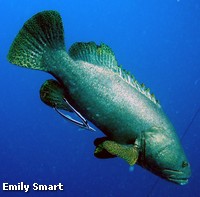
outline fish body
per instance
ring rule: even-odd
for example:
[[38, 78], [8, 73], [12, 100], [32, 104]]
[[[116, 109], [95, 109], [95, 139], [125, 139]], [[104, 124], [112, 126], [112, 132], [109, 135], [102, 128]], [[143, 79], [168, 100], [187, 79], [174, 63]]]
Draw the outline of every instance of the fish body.
[[[51, 73], [56, 79], [56, 81], [48, 81], [41, 87], [41, 97], [43, 101], [52, 107], [57, 104], [58, 108], [64, 109], [63, 97], [80, 113], [104, 133], [106, 137], [95, 141], [96, 148], [95, 155], [99, 158], [110, 158], [118, 156], [124, 159], [131, 165], [136, 163], [157, 175], [168, 180], [182, 185], [187, 183], [190, 175], [190, 166], [173, 126], [163, 111], [159, 103], [144, 85], [137, 82], [133, 75], [124, 70], [119, 66], [111, 49], [106, 44], [97, 45], [93, 42], [85, 43], [76, 43], [66, 52], [65, 48], [62, 23], [60, 15], [54, 11], [44, 11], [34, 16], [25, 23], [12, 45], [8, 55], [8, 60], [14, 64], [29, 68], [41, 70]], [[68, 110], [66, 105], [65, 110]]]
[[[137, 88], [134, 87], [118, 74], [106, 67], [102, 67], [83, 61], [76, 61], [72, 63], [69, 55], [64, 51], [60, 51], [50, 55], [58, 59], [61, 66], [57, 66], [57, 61], [55, 61], [55, 67], [50, 60], [48, 66], [52, 66], [56, 69], [53, 72], [56, 79], [66, 88], [67, 94], [67, 98], [76, 109], [111, 139], [117, 142], [124, 144], [130, 143], [130, 141], [134, 142], [137, 137], [140, 136], [142, 131], [145, 131], [155, 126], [166, 128], [166, 130], [173, 131], [173, 128], [163, 112], [161, 106], [157, 103], [155, 103], [151, 100]], [[68, 63], [67, 59], [70, 59]], [[169, 132], [173, 134], [175, 132]]]

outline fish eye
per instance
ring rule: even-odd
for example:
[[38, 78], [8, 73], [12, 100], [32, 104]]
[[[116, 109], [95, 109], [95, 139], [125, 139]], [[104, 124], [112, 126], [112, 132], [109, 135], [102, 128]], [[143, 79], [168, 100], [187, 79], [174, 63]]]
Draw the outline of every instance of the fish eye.
[[182, 162], [182, 167], [185, 168], [183, 167], [188, 167], [189, 165], [189, 163], [185, 161]]

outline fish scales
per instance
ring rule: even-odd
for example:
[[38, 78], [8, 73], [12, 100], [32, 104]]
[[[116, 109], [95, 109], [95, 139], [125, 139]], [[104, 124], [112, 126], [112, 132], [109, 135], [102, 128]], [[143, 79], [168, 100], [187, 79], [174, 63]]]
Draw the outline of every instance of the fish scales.
[[[102, 67], [81, 61], [73, 61], [65, 51], [55, 51], [49, 54], [51, 58], [47, 58], [49, 66], [53, 68], [52, 74], [67, 88], [68, 96], [68, 100], [72, 102], [73, 106], [85, 116], [89, 120], [107, 135], [113, 139], [121, 143], [133, 142], [140, 133], [156, 125], [159, 125], [164, 127], [168, 127], [168, 122], [161, 120], [166, 118], [160, 106], [155, 104], [139, 91], [124, 80], [116, 73], [106, 67]], [[54, 62], [50, 60], [54, 58]]]
[[[124, 159], [131, 165], [137, 164], [162, 178], [180, 185], [187, 184], [191, 173], [190, 165], [185, 154], [179, 139], [173, 126], [161, 108], [154, 95], [150, 94], [150, 90], [145, 88], [144, 84], [139, 84], [132, 75], [118, 66], [115, 56], [111, 49], [107, 45], [103, 44], [98, 45], [93, 42], [79, 42], [72, 45], [68, 52], [66, 52], [64, 40], [64, 33], [61, 16], [55, 11], [44, 11], [35, 15], [26, 22], [15, 39], [8, 53], [8, 60], [13, 64], [32, 69], [41, 70], [52, 74], [56, 79], [47, 80], [42, 86], [40, 90], [40, 97], [43, 102], [56, 110], [64, 118], [85, 129], [92, 130], [86, 120], [90, 121], [105, 134], [105, 137], [95, 139], [94, 144], [96, 147], [94, 153], [95, 157], [102, 159], [117, 157]], [[59, 110], [60, 109], [75, 113], [83, 122], [78, 122], [70, 117], [62, 114]]]

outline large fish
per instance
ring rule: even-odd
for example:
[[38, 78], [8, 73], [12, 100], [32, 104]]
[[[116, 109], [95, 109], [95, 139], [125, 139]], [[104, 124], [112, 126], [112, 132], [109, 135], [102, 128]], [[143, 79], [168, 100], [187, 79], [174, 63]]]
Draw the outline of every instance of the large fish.
[[[58, 12], [54, 11], [45, 11], [37, 14], [28, 20], [18, 34], [11, 47], [8, 56], [9, 62], [23, 67], [45, 71], [53, 75], [57, 80], [47, 80], [40, 89], [41, 99], [47, 104], [55, 108], [61, 115], [82, 127], [91, 130], [93, 130], [86, 121], [89, 120], [106, 135], [105, 137], [96, 139], [94, 143], [96, 147], [94, 155], [98, 158], [110, 158], [118, 156], [124, 159], [132, 166], [136, 163], [163, 178], [172, 182], [183, 185], [187, 183], [191, 173], [189, 164], [176, 133], [174, 128], [164, 113], [159, 103], [146, 87], [135, 80], [134, 76], [121, 68], [117, 62], [113, 52], [107, 45], [103, 44], [97, 45], [93, 42], [86, 43], [80, 42], [71, 46], [67, 54], [65, 47], [63, 27], [61, 18]], [[75, 112], [81, 119], [82, 123], [62, 114], [58, 109], [63, 109], [71, 112]]]

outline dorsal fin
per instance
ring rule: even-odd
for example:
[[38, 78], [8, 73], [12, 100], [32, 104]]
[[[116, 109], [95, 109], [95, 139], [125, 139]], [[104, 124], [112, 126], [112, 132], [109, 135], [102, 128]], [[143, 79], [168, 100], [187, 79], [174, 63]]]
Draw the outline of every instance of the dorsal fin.
[[86, 43], [82, 42], [78, 42], [74, 44], [73, 44], [69, 50], [69, 54], [72, 59], [76, 61], [77, 60], [78, 60], [90, 63], [99, 66], [103, 66], [109, 68], [118, 75], [129, 84], [140, 92], [144, 95], [154, 103], [158, 105], [159, 105], [159, 103], [157, 99], [156, 101], [154, 94], [150, 94], [150, 89], [146, 88], [144, 84], [140, 84], [131, 73], [122, 68], [122, 66], [118, 66], [117, 63], [115, 56], [111, 48], [104, 44], [97, 45], [95, 42], [88, 42]]
[[104, 66], [110, 68], [116, 67], [117, 66], [117, 62], [114, 54], [111, 48], [104, 44], [96, 45], [95, 42], [90, 42], [86, 43], [82, 42], [78, 42], [74, 44], [73, 44], [69, 50], [69, 54], [73, 60], [80, 60], [93, 64], [100, 66]]
[[119, 76], [129, 84], [136, 89], [142, 94], [144, 95], [150, 100], [158, 106], [160, 106], [159, 102], [155, 97], [155, 95], [150, 93], [150, 89], [146, 87], [144, 83], [140, 84], [131, 73], [127, 71], [120, 66], [116, 66], [118, 67], [113, 68], [113, 71], [117, 73], [118, 73]]

